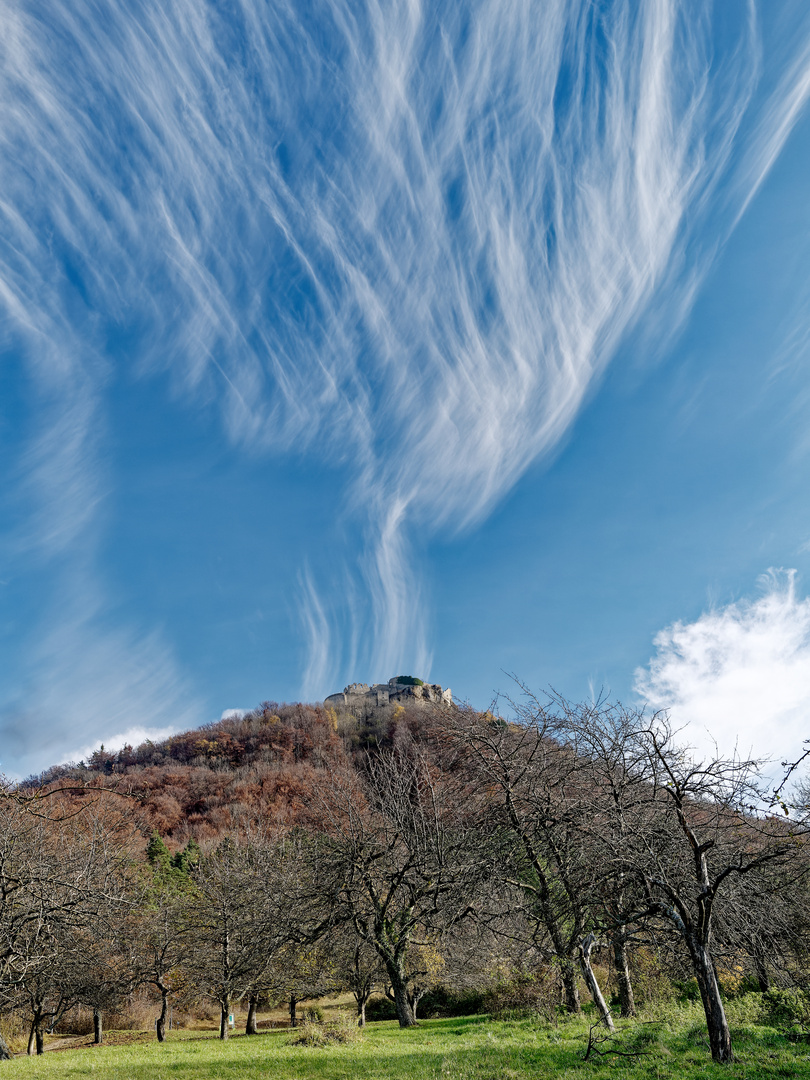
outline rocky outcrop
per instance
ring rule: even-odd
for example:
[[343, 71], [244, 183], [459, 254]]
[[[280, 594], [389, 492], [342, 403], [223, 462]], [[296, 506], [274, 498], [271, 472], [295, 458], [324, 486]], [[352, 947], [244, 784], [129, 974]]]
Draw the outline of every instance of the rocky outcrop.
[[452, 692], [449, 688], [443, 689], [440, 685], [422, 683], [409, 677], [407, 681], [394, 677], [384, 684], [353, 683], [345, 687], [343, 691], [329, 696], [325, 699], [325, 704], [333, 707], [356, 708], [380, 707], [394, 703], [420, 701], [425, 703], [452, 704]]

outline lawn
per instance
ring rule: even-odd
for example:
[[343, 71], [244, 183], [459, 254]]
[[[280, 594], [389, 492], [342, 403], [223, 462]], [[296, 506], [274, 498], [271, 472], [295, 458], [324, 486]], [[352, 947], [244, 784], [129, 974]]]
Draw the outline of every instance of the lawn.
[[361, 1077], [371, 1080], [503, 1080], [553, 1076], [562, 1080], [589, 1077], [670, 1080], [689, 1080], [693, 1077], [757, 1078], [786, 1077], [810, 1079], [810, 1044], [791, 1044], [772, 1029], [749, 1024], [733, 1028], [738, 1061], [726, 1067], [712, 1065], [697, 1015], [687, 1011], [660, 1023], [622, 1027], [616, 1049], [644, 1051], [644, 1057], [626, 1058], [613, 1055], [582, 1061], [588, 1026], [584, 1019], [553, 1026], [529, 1020], [491, 1021], [484, 1017], [424, 1021], [415, 1029], [402, 1031], [392, 1022], [369, 1025], [365, 1035], [354, 1043], [317, 1048], [290, 1045], [290, 1032], [274, 1031], [252, 1037], [233, 1037], [223, 1044], [206, 1032], [173, 1032], [164, 1046], [152, 1042], [52, 1051], [37, 1059], [19, 1058], [0, 1065], [0, 1077], [58, 1077], [68, 1079], [90, 1076], [97, 1080], [276, 1080], [348, 1080]]

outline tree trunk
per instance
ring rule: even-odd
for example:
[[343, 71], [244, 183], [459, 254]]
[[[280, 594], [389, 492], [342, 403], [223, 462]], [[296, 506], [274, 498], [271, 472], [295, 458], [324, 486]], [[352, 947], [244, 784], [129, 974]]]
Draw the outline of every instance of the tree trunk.
[[404, 1028], [416, 1025], [416, 1020], [408, 998], [406, 979], [400, 965], [395, 961], [385, 963], [393, 995], [400, 1027]]
[[414, 991], [408, 995], [408, 999], [414, 1019], [414, 1020], [418, 1022], [417, 1017], [417, 1010], [419, 1003], [424, 996], [426, 991], [422, 990], [418, 992]]
[[165, 1041], [165, 1035], [166, 1021], [168, 1010], [168, 990], [161, 988], [161, 997], [162, 1003], [161, 1008], [161, 1012], [156, 1022], [156, 1028], [157, 1040], [161, 1043]]
[[245, 1031], [247, 1035], [253, 1035], [257, 1034], [256, 1018], [258, 999], [257, 995], [252, 995], [249, 999], [246, 1026]]
[[688, 945], [704, 1008], [712, 1056], [713, 1060], [718, 1063], [729, 1063], [734, 1060], [730, 1032], [726, 1017], [712, 958], [707, 947], [701, 943], [690, 939]]
[[365, 995], [357, 999], [358, 1022], [358, 1026], [363, 1028], [366, 1024], [366, 1015], [365, 1017], [366, 999]]
[[296, 1011], [297, 999], [295, 995], [291, 993], [289, 1004], [290, 1026], [294, 1029], [297, 1025], [297, 1018]]
[[41, 1022], [36, 1025], [35, 1030], [36, 1051], [37, 1055], [42, 1055], [44, 1052], [44, 1033]]
[[228, 1024], [230, 1008], [230, 1003], [229, 998], [226, 997], [223, 1001], [220, 1002], [221, 1006], [220, 1032], [219, 1037], [222, 1040], [227, 1040], [229, 1033], [229, 1024]]
[[103, 1034], [102, 1011], [97, 1008], [93, 1008], [93, 1014], [94, 1044], [99, 1045], [103, 1043]]
[[35, 1042], [36, 1020], [31, 1025], [27, 1047], [27, 1053], [29, 1056], [33, 1056], [35, 1052]]
[[629, 968], [626, 938], [617, 933], [613, 938], [613, 953], [620, 1007], [620, 1016], [625, 1017], [632, 1017], [636, 1015], [636, 1010]]
[[759, 951], [754, 953], [754, 960], [755, 970], [760, 991], [764, 993], [770, 989], [770, 979], [767, 967]]
[[591, 965], [590, 958], [595, 939], [593, 934], [588, 934], [580, 944], [580, 962], [584, 978], [594, 1002], [597, 1006], [606, 1027], [611, 1033], [615, 1032], [615, 1026], [610, 1011], [599, 986]]
[[5, 1060], [11, 1060], [12, 1055], [2, 1035], [0, 1033], [0, 1061]]
[[561, 957], [561, 975], [563, 987], [563, 998], [566, 1011], [572, 1014], [577, 1014], [581, 1012], [581, 1007], [579, 995], [578, 976], [575, 966], [570, 960]]

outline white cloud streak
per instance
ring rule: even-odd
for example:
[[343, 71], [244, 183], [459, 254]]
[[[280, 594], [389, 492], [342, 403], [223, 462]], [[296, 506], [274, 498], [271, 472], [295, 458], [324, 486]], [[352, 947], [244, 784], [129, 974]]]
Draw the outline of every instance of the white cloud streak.
[[302, 696], [304, 700], [311, 700], [323, 694], [322, 687], [330, 685], [336, 674], [332, 645], [330, 624], [321, 599], [314, 585], [310, 571], [306, 568], [299, 579], [299, 594], [305, 626], [307, 645], [307, 660], [302, 683]]
[[797, 596], [795, 571], [771, 571], [761, 581], [761, 596], [752, 600], [741, 600], [704, 613], [692, 623], [676, 622], [655, 636], [656, 653], [647, 668], [636, 671], [635, 690], [655, 709], [668, 709], [675, 728], [685, 727], [684, 739], [708, 755], [715, 745], [726, 756], [737, 748], [740, 754], [769, 758], [776, 762], [798, 759], [803, 743], [810, 735], [810, 599]]
[[[663, 287], [676, 292], [682, 319], [701, 268], [682, 273], [687, 248], [737, 150], [745, 157], [734, 213], [761, 181], [805, 103], [805, 41], [787, 59], [791, 76], [757, 109], [779, 117], [779, 137], [736, 148], [737, 134], [752, 105], [758, 77], [756, 20], [741, 21], [735, 41], [715, 43], [705, 4], [668, 0], [640, 7], [628, 0], [603, 7], [573, 0], [492, 0], [434, 8], [411, 0], [382, 4], [323, 0], [307, 9], [283, 0], [236, 0], [226, 8], [196, 0], [78, 3], [42, 12], [35, 0], [18, 0], [0, 12], [0, 219], [3, 237], [0, 296], [44, 389], [67, 379], [75, 388], [75, 484], [95, 481], [99, 461], [89, 439], [110, 363], [171, 372], [176, 390], [202, 403], [217, 402], [232, 440], [278, 452], [304, 448], [351, 464], [355, 476], [348, 502], [365, 529], [367, 554], [359, 570], [370, 602], [350, 608], [360, 627], [339, 635], [343, 618], [306, 577], [306, 623], [312, 646], [304, 687], [320, 694], [349, 660], [385, 672], [430, 666], [410, 531], [457, 530], [481, 520], [531, 463], [557, 446], [624, 335]], [[93, 503], [67, 488], [56, 529], [74, 538]], [[123, 328], [135, 344], [120, 356], [106, 348], [106, 336]], [[52, 450], [42, 447], [44, 487], [59, 477]], [[365, 643], [349, 658], [338, 640], [353, 637]]]
[[799, 54], [793, 59], [758, 121], [751, 152], [746, 159], [740, 180], [745, 192], [735, 223], [742, 217], [776, 161], [810, 97], [810, 43], [805, 42]]

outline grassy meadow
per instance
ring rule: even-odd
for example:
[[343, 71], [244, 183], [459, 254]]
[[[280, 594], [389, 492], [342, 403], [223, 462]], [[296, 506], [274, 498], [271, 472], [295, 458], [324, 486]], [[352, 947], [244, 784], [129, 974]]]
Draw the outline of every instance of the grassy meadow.
[[623, 1057], [602, 1045], [605, 1055], [583, 1060], [589, 1022], [584, 1018], [553, 1025], [535, 1020], [492, 1021], [485, 1017], [426, 1020], [415, 1029], [400, 1030], [395, 1022], [372, 1023], [354, 1041], [320, 1047], [292, 1045], [293, 1032], [276, 1029], [251, 1037], [237, 1035], [222, 1043], [209, 1031], [172, 1031], [162, 1047], [155, 1042], [153, 1033], [109, 1033], [109, 1044], [50, 1051], [38, 1058], [19, 1057], [0, 1066], [1, 1075], [10, 1078], [92, 1078], [96, 1080], [333, 1080], [361, 1077], [371, 1080], [516, 1080], [531, 1077], [551, 1077], [567, 1080], [586, 1077], [671, 1080], [713, 1076], [731, 1078], [810, 1077], [810, 1043], [791, 1043], [773, 1029], [749, 1022], [741, 1015], [733, 1025], [737, 1062], [727, 1067], [712, 1064], [699, 1010], [687, 1006], [661, 1013], [655, 1023], [620, 1023], [614, 1050], [645, 1053], [643, 1057]]

